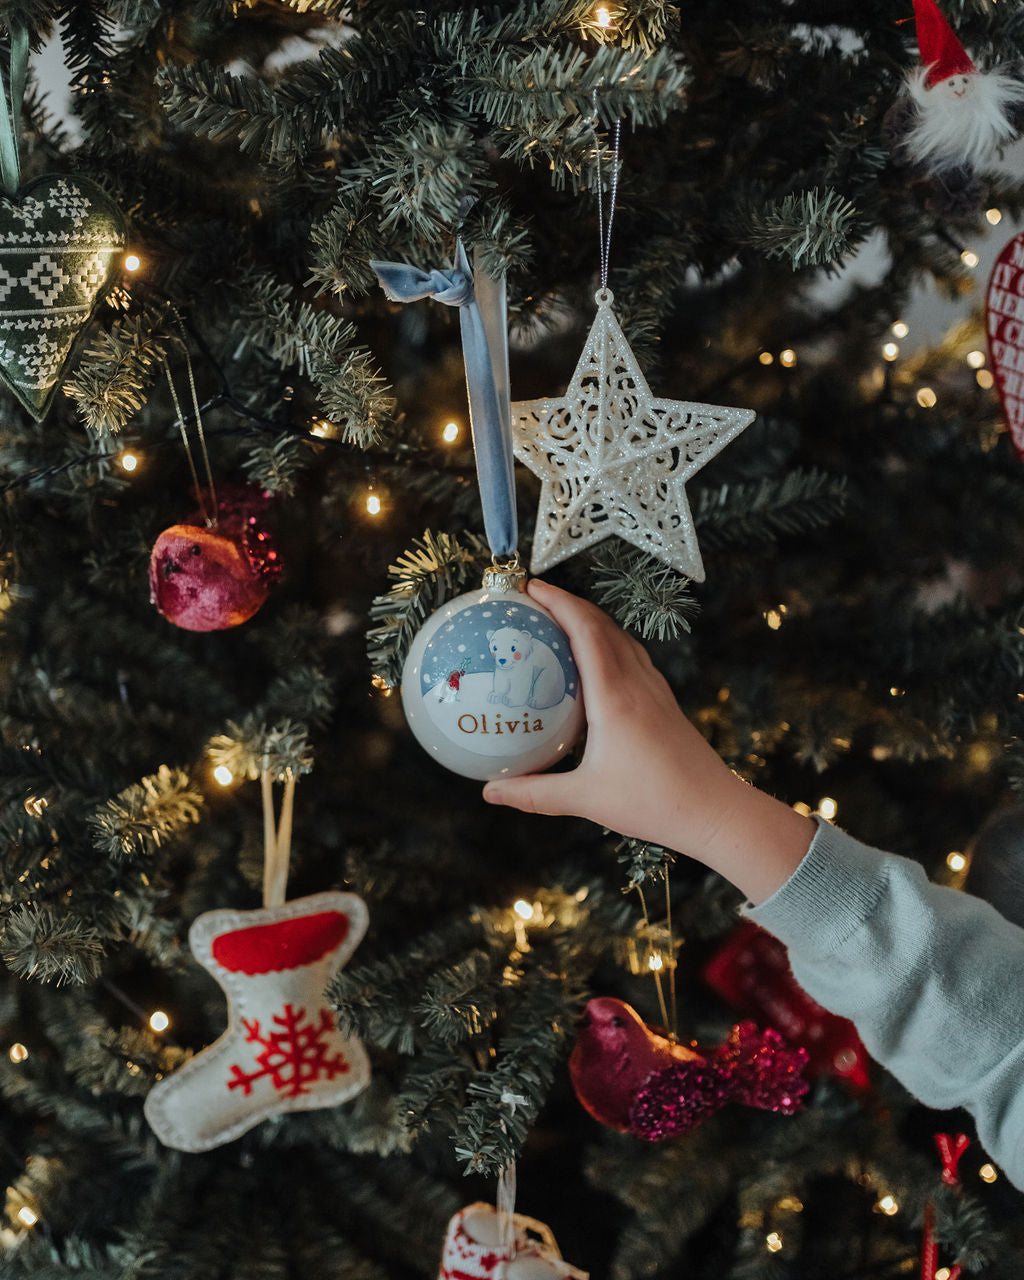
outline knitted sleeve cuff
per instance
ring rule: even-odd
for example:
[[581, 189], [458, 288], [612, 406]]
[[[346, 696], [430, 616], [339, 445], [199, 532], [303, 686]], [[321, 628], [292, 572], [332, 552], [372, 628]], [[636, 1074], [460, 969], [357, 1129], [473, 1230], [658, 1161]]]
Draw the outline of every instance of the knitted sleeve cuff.
[[796, 945], [807, 956], [828, 956], [841, 947], [871, 914], [886, 888], [890, 855], [865, 845], [818, 817], [818, 829], [805, 856], [787, 881], [768, 898], [757, 906], [747, 904], [743, 914], [788, 945]]

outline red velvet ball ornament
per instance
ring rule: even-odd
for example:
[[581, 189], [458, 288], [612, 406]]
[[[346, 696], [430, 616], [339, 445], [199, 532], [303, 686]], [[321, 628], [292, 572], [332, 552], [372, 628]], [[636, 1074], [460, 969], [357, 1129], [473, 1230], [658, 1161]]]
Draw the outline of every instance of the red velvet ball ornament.
[[247, 493], [226, 496], [218, 503], [218, 515], [215, 524], [183, 523], [172, 526], [159, 535], [151, 553], [149, 575], [151, 601], [162, 615], [181, 629], [203, 632], [226, 629], [240, 625], [253, 616], [264, 603], [282, 566], [266, 521], [271, 495]]

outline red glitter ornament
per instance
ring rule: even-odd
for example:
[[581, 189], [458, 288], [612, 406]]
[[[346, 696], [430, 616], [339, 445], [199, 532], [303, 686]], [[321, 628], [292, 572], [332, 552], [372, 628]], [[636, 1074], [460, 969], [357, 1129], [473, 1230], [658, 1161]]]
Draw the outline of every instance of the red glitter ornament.
[[269, 493], [242, 492], [225, 495], [219, 502], [216, 522], [209, 526], [198, 523], [175, 524], [160, 534], [152, 550], [149, 571], [151, 601], [165, 618], [182, 629], [203, 632], [236, 627], [253, 616], [263, 604], [281, 571], [280, 559], [266, 521], [272, 498]]
[[867, 1071], [868, 1055], [852, 1022], [827, 1011], [800, 987], [792, 972], [784, 944], [751, 921], [744, 921], [728, 936], [703, 973], [710, 986], [742, 1014], [773, 1025], [790, 1045], [801, 1045], [808, 1053], [808, 1073], [813, 1077], [830, 1074], [856, 1091], [864, 1091], [870, 1086]]
[[615, 998], [599, 998], [589, 1002], [569, 1063], [570, 1075], [579, 1100], [591, 1115], [605, 1125], [652, 1142], [687, 1132], [730, 1101], [790, 1114], [799, 1108], [809, 1086], [803, 1075], [807, 1060], [806, 1050], [787, 1048], [774, 1030], [759, 1032], [751, 1022], [734, 1027], [725, 1044], [702, 1052], [673, 1040], [643, 1022], [634, 1009]]

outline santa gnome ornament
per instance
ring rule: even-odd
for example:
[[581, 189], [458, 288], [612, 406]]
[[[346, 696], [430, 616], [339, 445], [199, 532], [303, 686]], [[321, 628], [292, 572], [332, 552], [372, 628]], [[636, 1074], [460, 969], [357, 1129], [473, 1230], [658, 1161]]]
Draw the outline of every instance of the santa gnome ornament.
[[930, 173], [937, 174], [966, 166], [969, 170], [986, 163], [1018, 133], [1020, 107], [1024, 100], [1024, 85], [998, 70], [979, 71], [933, 0], [913, 0], [921, 66], [908, 76], [907, 93], [913, 105], [913, 118], [903, 139], [903, 146], [914, 161]]

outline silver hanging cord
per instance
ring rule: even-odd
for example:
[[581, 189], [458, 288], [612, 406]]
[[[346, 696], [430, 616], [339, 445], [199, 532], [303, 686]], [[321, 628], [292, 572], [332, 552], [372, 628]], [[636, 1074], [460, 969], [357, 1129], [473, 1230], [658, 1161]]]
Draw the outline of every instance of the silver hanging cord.
[[175, 319], [180, 332], [179, 341], [183, 351], [194, 416], [207, 483], [207, 488], [212, 511], [208, 511], [189, 440], [185, 420], [167, 360], [162, 361], [189, 467], [196, 493], [199, 508], [205, 523], [209, 528], [217, 523], [218, 503], [193, 370], [183, 324], [175, 313]]
[[[612, 130], [612, 170], [609, 186], [609, 200], [606, 227], [604, 208], [604, 185], [602, 177], [602, 165], [606, 149], [599, 144], [597, 152], [598, 184], [598, 217], [601, 291], [607, 290], [610, 258], [610, 250], [614, 217], [616, 206], [619, 172], [621, 120], [616, 120]], [[595, 89], [593, 118], [595, 137], [598, 123], [596, 90]]]

